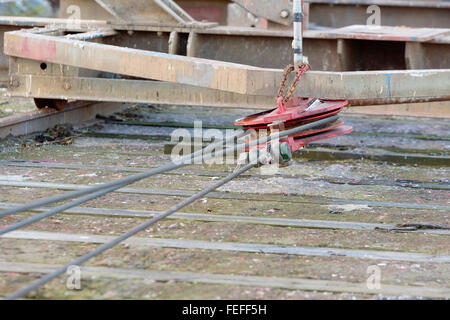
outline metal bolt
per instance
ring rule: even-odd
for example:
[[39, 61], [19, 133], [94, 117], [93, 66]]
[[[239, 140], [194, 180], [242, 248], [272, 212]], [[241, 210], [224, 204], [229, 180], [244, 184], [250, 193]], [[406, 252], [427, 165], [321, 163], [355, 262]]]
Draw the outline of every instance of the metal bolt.
[[282, 10], [280, 13], [280, 17], [284, 19], [288, 18], [290, 14], [291, 13], [287, 10]]

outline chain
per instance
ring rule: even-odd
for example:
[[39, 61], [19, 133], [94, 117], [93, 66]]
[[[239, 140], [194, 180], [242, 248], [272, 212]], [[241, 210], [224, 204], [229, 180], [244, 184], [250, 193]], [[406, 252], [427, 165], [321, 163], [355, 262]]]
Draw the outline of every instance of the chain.
[[298, 82], [303, 74], [312, 68], [310, 66], [309, 64], [302, 64], [304, 65], [300, 66], [290, 88], [284, 97], [283, 96], [288, 75], [293, 71], [296, 69], [293, 65], [288, 65], [284, 70], [280, 86], [277, 97], [283, 97], [283, 105], [286, 105], [287, 103], [291, 98], [293, 94], [296, 89]]

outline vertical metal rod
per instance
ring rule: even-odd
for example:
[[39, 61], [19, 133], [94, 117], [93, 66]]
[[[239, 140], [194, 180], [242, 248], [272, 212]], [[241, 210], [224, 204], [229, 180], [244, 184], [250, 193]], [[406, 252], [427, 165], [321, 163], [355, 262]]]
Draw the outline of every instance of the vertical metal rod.
[[303, 17], [302, 6], [303, 0], [293, 0], [293, 13], [294, 17], [293, 28], [293, 33], [294, 37], [292, 45], [294, 52], [294, 65], [297, 70], [303, 63], [302, 40], [302, 25]]

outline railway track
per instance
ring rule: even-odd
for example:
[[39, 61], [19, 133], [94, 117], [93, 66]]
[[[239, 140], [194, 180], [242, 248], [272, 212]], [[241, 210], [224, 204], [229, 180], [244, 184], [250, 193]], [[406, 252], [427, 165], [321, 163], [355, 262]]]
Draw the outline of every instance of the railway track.
[[[310, 149], [322, 148], [331, 155], [335, 147], [348, 148], [349, 152], [363, 152], [370, 148], [386, 154], [395, 152], [398, 157], [386, 160], [346, 158], [330, 160], [316, 153], [311, 160], [298, 155], [294, 164], [273, 176], [264, 176], [255, 168], [241, 175], [216, 191], [207, 195], [175, 214], [87, 262], [81, 269], [82, 290], [71, 290], [66, 287], [68, 275], [63, 275], [28, 294], [26, 298], [207, 298], [259, 298], [329, 298], [333, 299], [418, 297], [450, 299], [448, 274], [450, 270], [449, 239], [448, 166], [432, 166], [414, 163], [420, 156], [439, 157], [445, 162], [448, 155], [448, 120], [412, 119], [355, 116], [351, 114], [345, 121], [351, 121], [357, 132], [348, 137], [327, 141]], [[197, 164], [149, 178], [5, 235], [0, 241], [0, 295], [4, 297], [137, 226], [146, 220], [161, 216], [163, 212], [227, 176], [234, 170], [234, 166]], [[47, 144], [13, 150], [2, 140], [0, 147], [8, 151], [0, 153], [0, 209], [9, 209], [31, 201], [136, 174], [167, 163], [171, 128], [163, 125], [115, 124], [102, 119], [92, 126], [78, 129], [83, 133], [70, 145]], [[180, 118], [204, 120], [204, 113], [225, 125], [243, 110], [223, 109], [170, 108], [150, 109], [141, 106], [143, 117], [134, 121], [180, 122]], [[1, 218], [0, 226], [11, 225], [52, 208], [45, 207]], [[381, 287], [374, 289], [367, 285], [371, 265], [381, 271]], [[395, 160], [402, 156], [410, 155], [410, 164]], [[394, 152], [389, 145], [405, 145]], [[357, 143], [360, 150], [349, 149]]]

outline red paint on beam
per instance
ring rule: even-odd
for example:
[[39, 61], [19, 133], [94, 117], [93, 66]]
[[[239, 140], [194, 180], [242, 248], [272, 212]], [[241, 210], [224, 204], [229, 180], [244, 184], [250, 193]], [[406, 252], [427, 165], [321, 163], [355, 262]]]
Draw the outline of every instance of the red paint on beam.
[[52, 40], [44, 40], [34, 41], [28, 38], [24, 38], [22, 45], [21, 51], [22, 55], [29, 57], [32, 59], [42, 61], [53, 61], [56, 57], [56, 43]]

